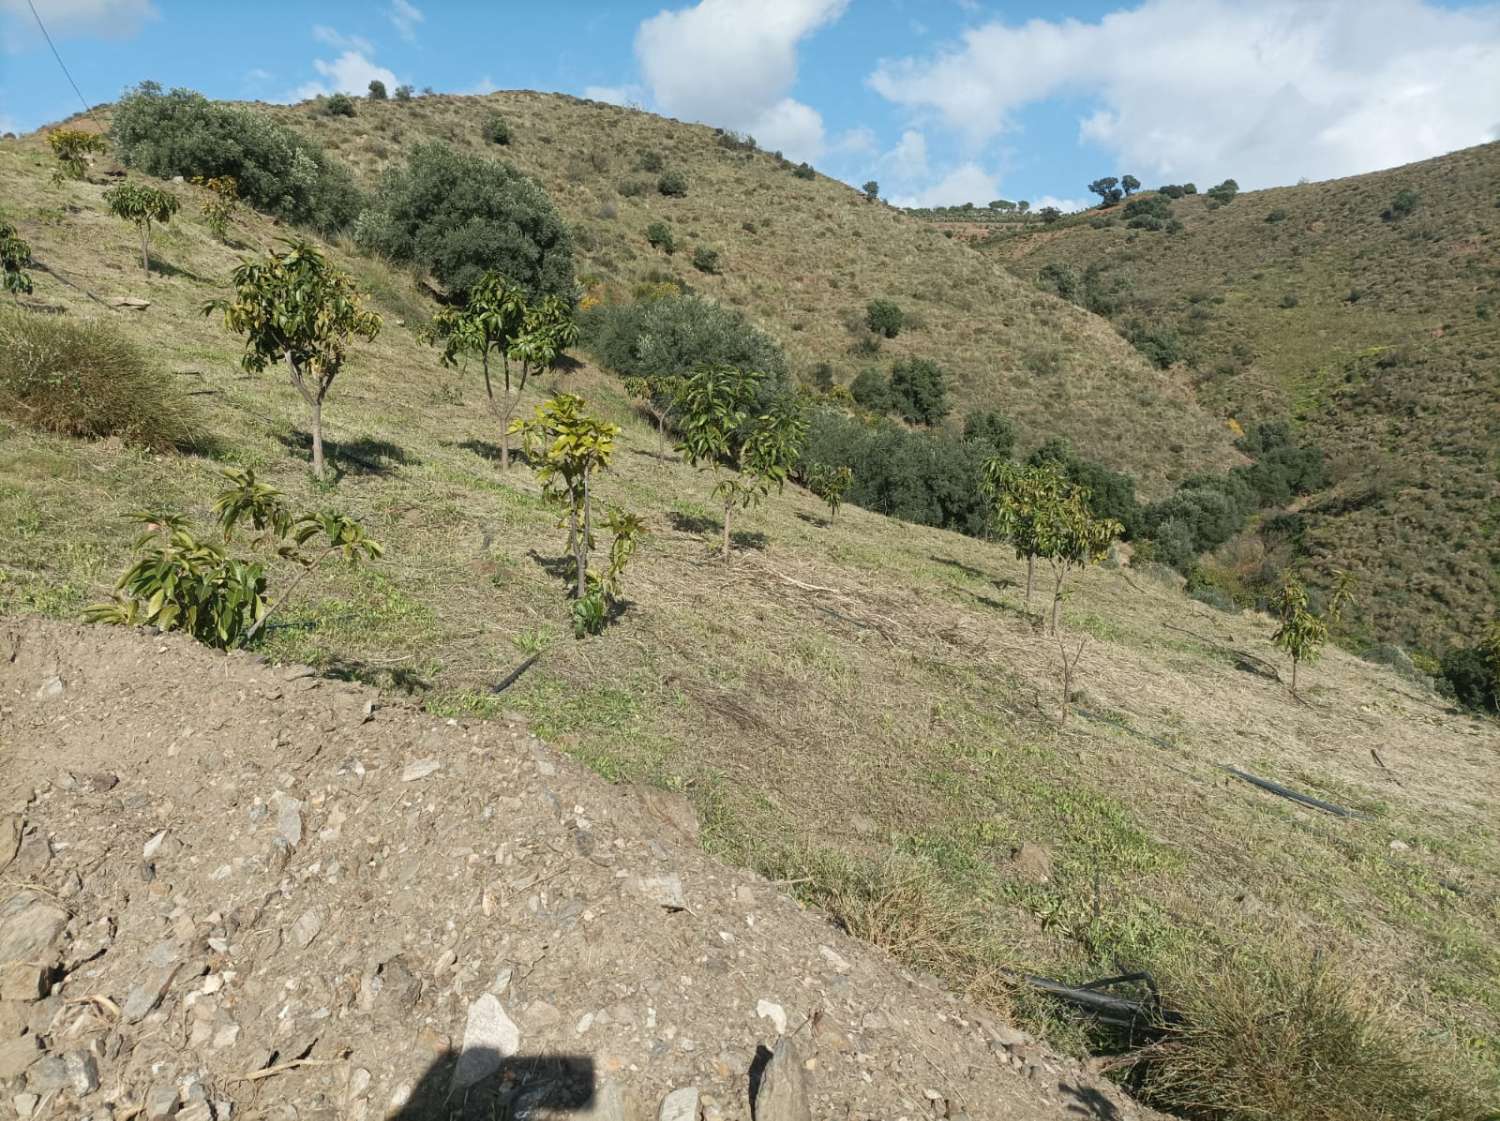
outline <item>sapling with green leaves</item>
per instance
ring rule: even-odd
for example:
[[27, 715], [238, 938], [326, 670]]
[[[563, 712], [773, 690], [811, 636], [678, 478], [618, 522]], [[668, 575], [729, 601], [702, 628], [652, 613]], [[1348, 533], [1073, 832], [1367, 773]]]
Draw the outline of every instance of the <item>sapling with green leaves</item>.
[[658, 459], [665, 459], [665, 429], [667, 421], [672, 414], [684, 380], [679, 376], [662, 374], [628, 378], [623, 382], [625, 390], [646, 409], [656, 422]]
[[284, 252], [270, 251], [259, 261], [244, 260], [232, 273], [233, 299], [211, 301], [202, 308], [205, 315], [221, 312], [227, 329], [245, 337], [245, 351], [240, 362], [247, 371], [258, 373], [274, 363], [285, 362], [291, 383], [310, 408], [313, 474], [320, 482], [325, 478], [322, 426], [322, 405], [346, 358], [347, 344], [356, 336], [372, 341], [381, 329], [381, 316], [366, 308], [351, 276], [332, 263], [323, 251], [308, 241], [296, 240]]
[[782, 395], [761, 413], [753, 415], [765, 374], [724, 363], [711, 363], [698, 366], [684, 381], [679, 399], [681, 441], [677, 447], [694, 466], [710, 468], [718, 478], [712, 493], [723, 503], [721, 558], [727, 563], [730, 557], [731, 519], [734, 508], [751, 508], [773, 490], [781, 491], [797, 458], [809, 422], [801, 405], [792, 395]]
[[991, 525], [996, 535], [1012, 544], [1017, 558], [1027, 561], [1025, 604], [1029, 611], [1034, 585], [1035, 563], [1040, 553], [1038, 542], [1038, 523], [1042, 513], [1059, 500], [1067, 486], [1066, 481], [1052, 464], [1020, 465], [1000, 455], [987, 460], [982, 468], [981, 488], [991, 505]]
[[1330, 624], [1337, 621], [1343, 609], [1352, 598], [1353, 575], [1348, 572], [1339, 572], [1325, 611], [1321, 616], [1312, 610], [1306, 588], [1290, 568], [1283, 573], [1280, 586], [1271, 598], [1270, 605], [1279, 625], [1270, 641], [1288, 654], [1292, 663], [1291, 694], [1297, 697], [1298, 673], [1301, 663], [1311, 664], [1317, 661], [1328, 636]]
[[1054, 573], [1054, 588], [1049, 631], [1056, 635], [1066, 579], [1072, 571], [1098, 563], [1108, 555], [1110, 545], [1123, 531], [1122, 523], [1114, 519], [1094, 516], [1089, 505], [1090, 491], [1081, 487], [1071, 487], [1040, 508], [1035, 523], [1035, 543], [1038, 555], [1047, 560]]
[[[551, 366], [562, 352], [578, 340], [578, 328], [569, 303], [551, 294], [531, 305], [523, 288], [493, 269], [485, 273], [468, 291], [465, 303], [441, 308], [424, 334], [429, 342], [442, 345], [441, 363], [450, 367], [474, 357], [480, 360], [488, 407], [498, 422], [501, 435], [501, 469], [509, 470], [512, 417], [532, 373]], [[496, 355], [500, 358], [502, 382], [498, 396], [491, 375], [491, 357]], [[513, 381], [511, 361], [518, 363], [517, 376]]]
[[848, 465], [832, 467], [826, 464], [818, 463], [812, 465], [808, 470], [806, 481], [809, 490], [828, 505], [830, 513], [829, 521], [830, 525], [835, 523], [845, 494], [853, 482], [853, 471]]
[[47, 135], [48, 145], [59, 162], [59, 166], [54, 172], [54, 182], [85, 179], [88, 167], [87, 156], [107, 152], [108, 146], [105, 137], [99, 134], [76, 129], [55, 129]]
[[150, 271], [149, 254], [151, 223], [167, 224], [180, 207], [178, 199], [169, 191], [136, 182], [126, 181], [104, 191], [103, 198], [112, 214], [135, 225], [140, 236], [143, 270], [149, 278]]
[[0, 280], [4, 290], [12, 294], [13, 299], [18, 303], [20, 294], [30, 294], [33, 290], [32, 278], [25, 270], [33, 264], [31, 245], [20, 237], [15, 227], [0, 219]]
[[200, 211], [209, 227], [220, 241], [226, 240], [228, 227], [238, 210], [239, 200], [238, 183], [234, 176], [219, 176], [211, 177], [195, 176], [192, 182], [208, 192], [200, 206]]
[[620, 591], [620, 578], [645, 528], [640, 518], [610, 506], [603, 522], [614, 536], [608, 569], [601, 575], [589, 572], [589, 557], [594, 545], [593, 477], [608, 467], [616, 448], [619, 426], [586, 413], [584, 400], [574, 394], [562, 393], [535, 407], [532, 417], [514, 420], [512, 431], [520, 434], [547, 499], [563, 510], [559, 526], [568, 529], [567, 545], [571, 558], [575, 630], [580, 636], [601, 630]]
[[[335, 555], [351, 566], [381, 557], [383, 550], [354, 519], [333, 511], [292, 512], [276, 489], [257, 481], [252, 469], [230, 469], [223, 472], [230, 485], [219, 494], [213, 508], [219, 532], [217, 541], [199, 534], [178, 514], [144, 512], [131, 516], [145, 528], [134, 546], [140, 557], [120, 578], [111, 601], [92, 605], [84, 612], [88, 621], [126, 625], [153, 625], [165, 630], [183, 630], [201, 642], [224, 650], [248, 645], [260, 634], [272, 614], [284, 606], [308, 574]], [[268, 554], [301, 568], [274, 603], [269, 599], [266, 563]], [[249, 557], [232, 555], [230, 549], [241, 522], [255, 530]]]

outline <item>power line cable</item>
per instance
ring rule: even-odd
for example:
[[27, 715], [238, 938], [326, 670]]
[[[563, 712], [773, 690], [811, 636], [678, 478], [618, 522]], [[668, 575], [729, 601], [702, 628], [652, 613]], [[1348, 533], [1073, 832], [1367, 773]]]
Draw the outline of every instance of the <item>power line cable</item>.
[[53, 55], [63, 72], [67, 80], [83, 106], [85, 115], [91, 114], [92, 109], [69, 72], [49, 34], [32, 0], [27, 0], [28, 6]]

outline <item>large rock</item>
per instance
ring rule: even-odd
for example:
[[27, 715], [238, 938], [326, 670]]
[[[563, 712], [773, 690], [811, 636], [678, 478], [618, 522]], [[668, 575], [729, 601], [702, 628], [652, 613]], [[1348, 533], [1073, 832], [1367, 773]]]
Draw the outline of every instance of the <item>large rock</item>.
[[753, 1104], [753, 1121], [811, 1121], [811, 1112], [801, 1064], [793, 1040], [784, 1036], [779, 1039], [770, 1059], [763, 1069]]
[[11, 897], [0, 909], [0, 963], [18, 961], [49, 965], [59, 957], [58, 944], [68, 921], [68, 913], [50, 902], [26, 893]]
[[506, 1013], [497, 997], [490, 993], [485, 993], [475, 1000], [469, 1008], [461, 1052], [452, 1076], [451, 1090], [458, 1090], [473, 1085], [498, 1071], [505, 1059], [517, 1053], [520, 1046], [519, 1029]]
[[664, 1098], [659, 1110], [658, 1121], [698, 1121], [700, 1109], [700, 1093], [697, 1088], [690, 1087], [673, 1090]]

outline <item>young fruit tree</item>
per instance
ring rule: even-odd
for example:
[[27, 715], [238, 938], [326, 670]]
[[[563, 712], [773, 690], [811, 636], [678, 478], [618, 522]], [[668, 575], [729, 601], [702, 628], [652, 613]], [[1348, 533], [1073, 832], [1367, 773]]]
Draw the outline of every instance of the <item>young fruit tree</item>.
[[1050, 634], [1056, 634], [1066, 578], [1073, 569], [1086, 567], [1104, 559], [1112, 543], [1123, 531], [1122, 523], [1114, 519], [1094, 516], [1089, 505], [1090, 491], [1075, 485], [1042, 507], [1035, 524], [1037, 553], [1048, 560], [1054, 575], [1054, 590], [1049, 627]]
[[[578, 339], [578, 328], [568, 303], [551, 294], [530, 305], [524, 289], [498, 272], [488, 271], [469, 288], [465, 303], [440, 309], [426, 333], [428, 341], [443, 344], [441, 362], [449, 367], [474, 356], [480, 360], [488, 406], [501, 429], [501, 469], [509, 470], [512, 418], [531, 373], [551, 366], [558, 356]], [[500, 357], [502, 382], [499, 396], [491, 376], [491, 355]], [[517, 376], [513, 382], [511, 361], [518, 362]]]
[[381, 329], [381, 316], [367, 309], [350, 276], [335, 266], [319, 248], [304, 240], [290, 242], [287, 252], [269, 251], [261, 261], [244, 260], [232, 273], [233, 299], [211, 301], [202, 308], [205, 315], [222, 312], [227, 329], [246, 338], [241, 364], [247, 371], [258, 372], [277, 362], [285, 362], [291, 383], [309, 407], [313, 474], [320, 482], [325, 478], [321, 407], [345, 360], [347, 344], [355, 335], [372, 341]]
[[0, 268], [3, 272], [3, 290], [11, 293], [17, 303], [21, 294], [29, 294], [33, 291], [32, 277], [24, 270], [32, 264], [31, 245], [19, 237], [15, 226], [0, 220]]
[[[292, 513], [276, 489], [257, 482], [252, 469], [223, 471], [231, 485], [219, 494], [213, 508], [220, 532], [218, 541], [200, 537], [181, 516], [143, 512], [132, 516], [146, 528], [134, 545], [141, 557], [120, 577], [113, 600], [91, 606], [84, 612], [88, 621], [186, 631], [199, 641], [223, 650], [248, 645], [261, 632], [272, 613], [284, 606], [306, 575], [336, 554], [349, 565], [381, 557], [383, 550], [355, 520], [334, 512]], [[293, 563], [301, 570], [274, 603], [269, 600], [265, 562], [257, 556], [231, 556], [229, 550], [237, 524], [248, 523], [256, 533], [251, 547]]]
[[140, 236], [143, 270], [149, 278], [149, 254], [150, 231], [152, 222], [167, 224], [180, 207], [176, 197], [168, 191], [139, 183], [126, 181], [105, 191], [103, 197], [112, 214], [135, 225]]
[[234, 176], [222, 176], [210, 177], [196, 176], [191, 180], [194, 184], [205, 188], [208, 192], [200, 206], [200, 211], [209, 227], [220, 241], [225, 241], [229, 224], [237, 212], [239, 200], [238, 183]]
[[656, 422], [658, 459], [665, 459], [665, 428], [667, 420], [672, 416], [684, 379], [673, 375], [649, 375], [629, 378], [623, 382], [625, 390], [646, 409]]
[[679, 399], [682, 439], [678, 448], [694, 466], [709, 466], [718, 478], [713, 493], [724, 505], [721, 555], [726, 564], [730, 557], [732, 511], [737, 507], [747, 509], [759, 503], [772, 489], [781, 490], [797, 457], [808, 423], [800, 403], [790, 396], [782, 396], [761, 414], [751, 417], [765, 374], [722, 363], [702, 364], [685, 379]]
[[990, 516], [994, 534], [1013, 545], [1017, 559], [1026, 559], [1027, 565], [1025, 603], [1028, 613], [1034, 587], [1035, 562], [1040, 553], [1038, 541], [1038, 525], [1043, 512], [1059, 500], [1067, 484], [1053, 465], [1019, 465], [1002, 456], [994, 456], [985, 462], [982, 469], [981, 488], [991, 506]]
[[1297, 696], [1298, 672], [1301, 663], [1312, 664], [1317, 660], [1328, 637], [1329, 624], [1336, 621], [1352, 594], [1352, 574], [1343, 571], [1339, 575], [1323, 616], [1311, 611], [1306, 589], [1289, 568], [1283, 573], [1281, 585], [1271, 598], [1270, 605], [1278, 623], [1278, 628], [1272, 635], [1272, 642], [1287, 653], [1292, 662], [1291, 694]]
[[835, 523], [845, 494], [853, 482], [853, 470], [846, 465], [835, 468], [826, 464], [815, 463], [808, 470], [806, 480], [808, 489], [828, 505], [830, 513], [829, 524]]
[[613, 535], [609, 565], [603, 574], [589, 572], [589, 557], [594, 545], [592, 477], [609, 466], [619, 427], [584, 412], [584, 399], [564, 392], [536, 407], [530, 419], [517, 418], [511, 429], [521, 435], [546, 497], [564, 511], [559, 526], [567, 528], [573, 588], [575, 633], [580, 637], [601, 632], [619, 598], [621, 576], [645, 530], [641, 518], [610, 507], [603, 522]]
[[59, 163], [53, 177], [56, 183], [67, 179], [83, 180], [87, 173], [87, 155], [107, 152], [107, 142], [104, 136], [86, 131], [69, 129], [57, 129], [47, 135], [48, 144]]

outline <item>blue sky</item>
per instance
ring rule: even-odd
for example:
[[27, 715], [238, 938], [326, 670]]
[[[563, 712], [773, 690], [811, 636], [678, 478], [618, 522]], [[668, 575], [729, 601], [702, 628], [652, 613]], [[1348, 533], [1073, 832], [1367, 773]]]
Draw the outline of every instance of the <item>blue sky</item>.
[[[33, 0], [88, 102], [106, 101], [141, 79], [191, 87], [215, 97], [289, 101], [336, 89], [362, 93], [371, 77], [454, 93], [528, 87], [600, 98], [750, 132], [764, 145], [857, 184], [874, 177], [894, 202], [929, 204], [1008, 198], [1082, 206], [1088, 180], [1131, 171], [1147, 183], [1191, 180], [1203, 186], [1229, 176], [1250, 187], [1351, 174], [1419, 159], [1500, 137], [1500, 4], [1414, 0], [1151, 0], [1134, 4], [1078, 2], [1051, 4], [965, 0], [704, 0], [674, 4], [562, 0], [548, 4], [386, 0], [236, 4], [194, 0]], [[79, 108], [23, 0], [0, 0], [0, 129], [33, 129]]]

